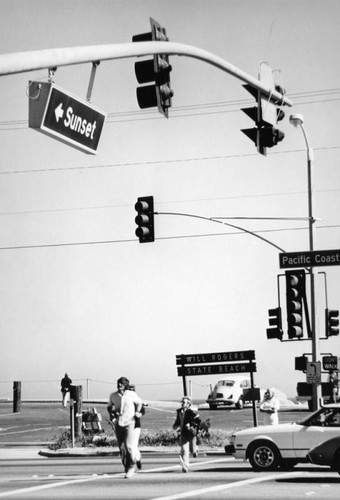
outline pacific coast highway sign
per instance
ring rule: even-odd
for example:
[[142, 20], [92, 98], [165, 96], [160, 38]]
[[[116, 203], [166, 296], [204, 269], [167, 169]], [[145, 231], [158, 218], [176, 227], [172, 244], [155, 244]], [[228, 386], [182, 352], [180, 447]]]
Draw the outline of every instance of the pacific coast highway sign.
[[106, 114], [89, 103], [71, 95], [65, 91], [57, 87], [54, 83], [29, 81], [29, 127], [33, 128], [39, 131], [78, 149], [91, 154], [96, 154], [99, 142], [106, 116]]

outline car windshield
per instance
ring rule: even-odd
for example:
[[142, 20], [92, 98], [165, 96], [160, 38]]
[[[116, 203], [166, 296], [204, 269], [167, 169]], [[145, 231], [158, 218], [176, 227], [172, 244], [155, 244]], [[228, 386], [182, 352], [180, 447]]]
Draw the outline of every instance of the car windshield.
[[305, 418], [296, 422], [297, 424], [305, 426], [313, 426], [340, 427], [340, 408], [322, 408], [313, 413], [309, 415]]
[[231, 387], [235, 384], [235, 381], [228, 380], [224, 380], [222, 384], [222, 385], [226, 386]]

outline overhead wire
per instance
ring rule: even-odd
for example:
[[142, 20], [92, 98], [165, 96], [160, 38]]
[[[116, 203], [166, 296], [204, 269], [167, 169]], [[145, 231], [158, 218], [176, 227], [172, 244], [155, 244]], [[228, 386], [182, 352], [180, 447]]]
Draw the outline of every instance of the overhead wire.
[[[228, 101], [221, 101], [181, 106], [172, 106], [172, 118], [187, 117], [197, 115], [228, 113], [238, 112], [240, 106], [246, 105], [251, 101], [248, 99], [237, 99]], [[108, 113], [106, 123], [130, 122], [135, 121], [162, 119], [162, 117], [153, 110], [129, 110], [131, 111], [111, 112]], [[321, 96], [326, 97], [335, 94], [340, 93], [340, 88], [324, 89], [313, 91], [307, 91], [290, 95], [294, 100]], [[7, 120], [5, 121], [0, 121], [0, 131], [17, 130], [22, 130], [27, 128], [28, 120]], [[336, 100], [340, 100], [340, 96], [332, 99], [300, 102], [299, 105], [303, 105], [324, 102], [330, 102]], [[224, 107], [239, 106], [233, 110], [201, 111], [213, 108], [226, 108]], [[197, 112], [182, 114], [188, 111], [196, 111]]]

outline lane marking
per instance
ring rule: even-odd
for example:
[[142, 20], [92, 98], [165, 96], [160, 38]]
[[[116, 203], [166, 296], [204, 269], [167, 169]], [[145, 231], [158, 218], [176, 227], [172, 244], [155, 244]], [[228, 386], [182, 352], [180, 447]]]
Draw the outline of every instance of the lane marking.
[[180, 493], [168, 496], [156, 497], [151, 500], [176, 500], [180, 499], [189, 498], [198, 495], [203, 495], [209, 493], [221, 491], [237, 487], [241, 487], [245, 485], [253, 484], [267, 481], [271, 481], [280, 478], [291, 478], [295, 476], [308, 475], [308, 473], [294, 472], [289, 472], [289, 473], [269, 475], [238, 481], [236, 482], [209, 487], [196, 490], [192, 490], [184, 493]]

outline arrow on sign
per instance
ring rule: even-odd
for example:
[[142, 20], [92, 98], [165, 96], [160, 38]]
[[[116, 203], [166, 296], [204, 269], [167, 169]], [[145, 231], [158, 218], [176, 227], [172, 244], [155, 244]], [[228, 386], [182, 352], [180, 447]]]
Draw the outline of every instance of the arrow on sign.
[[63, 117], [64, 111], [62, 108], [62, 103], [60, 103], [58, 107], [55, 109], [55, 113], [56, 121], [59, 122], [59, 119]]

